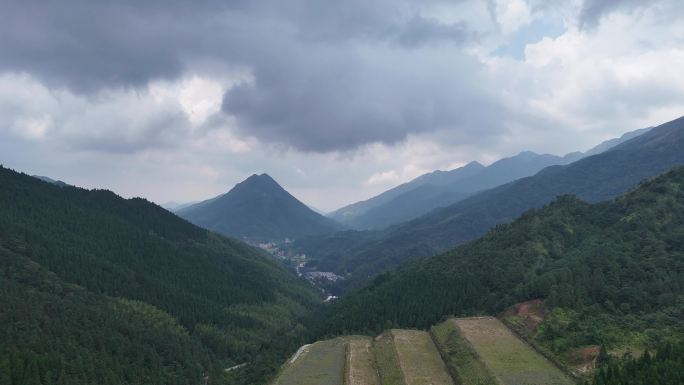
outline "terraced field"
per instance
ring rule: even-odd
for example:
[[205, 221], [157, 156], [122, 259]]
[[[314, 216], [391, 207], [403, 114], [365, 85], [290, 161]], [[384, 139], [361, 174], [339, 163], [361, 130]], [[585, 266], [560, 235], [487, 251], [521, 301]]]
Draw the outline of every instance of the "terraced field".
[[372, 340], [370, 337], [357, 337], [349, 340], [346, 351], [345, 385], [380, 385], [375, 363], [375, 358], [371, 350]]
[[346, 342], [345, 338], [337, 338], [332, 340], [320, 341], [315, 343], [305, 348], [300, 354], [289, 361], [273, 384], [276, 385], [321, 385], [325, 384], [334, 385], [343, 385], [345, 367], [346, 351]]
[[550, 362], [517, 337], [502, 323], [498, 319], [491, 317], [479, 317], [454, 320], [463, 336], [471, 345], [486, 367], [505, 385], [568, 385], [575, 383]]
[[375, 338], [356, 336], [341, 337], [304, 346], [284, 366], [272, 385], [496, 385], [573, 385], [574, 381], [512, 333], [503, 323], [492, 317], [479, 317], [448, 320], [432, 328], [429, 333], [422, 331], [392, 329]]
[[373, 345], [373, 351], [376, 359], [376, 363], [379, 375], [381, 381], [381, 385], [405, 385], [404, 376], [401, 369], [397, 352], [394, 344], [392, 332], [386, 332], [374, 340]]
[[450, 319], [433, 327], [431, 332], [438, 347], [442, 351], [442, 356], [452, 377], [461, 385], [498, 385], [502, 383], [493, 376], [467, 340], [462, 335], [455, 320]]
[[393, 339], [399, 360], [401, 371], [403, 372], [406, 385], [453, 385], [453, 381], [447, 372], [443, 361], [429, 334], [423, 331], [409, 330], [392, 330]]

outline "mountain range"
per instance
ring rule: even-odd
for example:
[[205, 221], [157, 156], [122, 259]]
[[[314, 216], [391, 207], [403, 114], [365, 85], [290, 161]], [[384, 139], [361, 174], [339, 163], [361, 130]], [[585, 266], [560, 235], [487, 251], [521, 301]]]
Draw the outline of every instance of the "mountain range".
[[[351, 230], [311, 210], [265, 174], [251, 176], [224, 194], [179, 210], [177, 215], [142, 198], [124, 199], [109, 191], [80, 189], [45, 177], [33, 177], [0, 167], [0, 328], [0, 384], [102, 384], [263, 384], [272, 378], [288, 355], [308, 352], [306, 343], [340, 334], [357, 333], [372, 334], [397, 327], [426, 328], [447, 317], [498, 316], [544, 355], [567, 365], [588, 349], [624, 353], [626, 347], [638, 351], [681, 340], [684, 267], [684, 167], [684, 129], [684, 118], [600, 144], [585, 154], [574, 153], [563, 158], [524, 152], [486, 167], [474, 162], [455, 170], [434, 172], [352, 207], [388, 221], [400, 221], [405, 212], [418, 217], [377, 230]], [[299, 277], [276, 258], [246, 243], [282, 242], [287, 239], [295, 241], [279, 245], [283, 259], [296, 254], [297, 273], [304, 258], [308, 272]], [[320, 291], [305, 279], [310, 272], [323, 281], [334, 271], [332, 286], [343, 298], [323, 305]], [[518, 311], [531, 303], [538, 308], [534, 319], [521, 317]], [[342, 378], [345, 363], [336, 360], [335, 372]], [[498, 185], [489, 185], [524, 174], [532, 174]], [[445, 205], [420, 214], [435, 202]], [[621, 371], [621, 360], [610, 363]]]
[[[511, 221], [527, 210], [543, 206], [561, 194], [574, 194], [591, 203], [611, 199], [623, 193], [645, 179], [684, 163], [684, 117], [651, 129], [602, 153], [584, 158], [568, 165], [547, 167], [535, 175], [517, 180], [473, 195], [452, 205], [435, 210], [418, 218], [381, 231], [367, 232], [348, 231], [321, 239], [305, 239], [293, 244], [293, 250], [311, 257], [310, 264], [321, 270], [335, 271], [339, 274], [352, 274], [343, 284], [353, 287], [361, 284], [376, 274], [399, 265], [407, 260], [429, 256], [479, 237], [497, 225]], [[337, 246], [328, 247], [326, 243]]]
[[474, 162], [450, 171], [436, 171], [419, 176], [411, 181], [398, 186], [367, 200], [348, 205], [329, 214], [331, 218], [353, 229], [380, 229], [416, 218], [438, 207], [444, 207], [462, 200], [475, 193], [535, 174], [547, 166], [568, 164], [588, 156], [596, 155], [648, 131], [650, 127], [626, 133], [620, 137], [606, 141], [585, 152], [574, 152], [561, 157], [549, 154], [538, 154], [527, 150], [511, 157], [504, 158], [487, 166]]
[[271, 242], [281, 242], [287, 239], [297, 239], [303, 237], [317, 235], [327, 235], [344, 228], [332, 220], [314, 211], [291, 195], [267, 174], [255, 174], [238, 184], [227, 193], [205, 201], [182, 208], [176, 212], [180, 216], [197, 225], [224, 235], [230, 236], [254, 243]]

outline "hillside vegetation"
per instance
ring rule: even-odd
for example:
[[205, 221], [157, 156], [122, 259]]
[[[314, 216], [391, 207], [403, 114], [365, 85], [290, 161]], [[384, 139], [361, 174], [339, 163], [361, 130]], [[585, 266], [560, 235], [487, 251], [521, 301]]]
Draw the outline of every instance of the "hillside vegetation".
[[594, 375], [591, 382], [594, 385], [641, 385], [662, 384], [675, 385], [684, 384], [684, 344], [664, 344], [655, 351], [655, 355], [647, 352], [638, 358], [630, 357], [623, 359], [611, 359], [599, 370]]
[[197, 227], [142, 199], [125, 200], [108, 191], [61, 187], [4, 168], [0, 168], [0, 323], [5, 332], [0, 335], [0, 371], [12, 378], [11, 384], [35, 384], [38, 377], [45, 384], [96, 383], [100, 384], [145, 383], [175, 384], [200, 383], [207, 375], [213, 384], [221, 380], [224, 368], [246, 362], [256, 362], [264, 376], [280, 359], [279, 354], [300, 342], [303, 327], [299, 321], [318, 300], [310, 288], [260, 251], [240, 242], [224, 238]]
[[331, 307], [319, 330], [320, 334], [363, 332], [378, 332], [389, 327], [410, 327], [427, 328], [445, 315], [496, 314], [512, 304], [535, 298], [544, 298], [547, 316], [535, 331], [534, 340], [558, 354], [589, 345], [605, 345], [611, 349], [627, 346], [649, 347], [667, 340], [682, 338], [684, 327], [680, 319], [684, 313], [684, 168], [678, 168], [644, 182], [631, 192], [611, 202], [590, 204], [568, 195], [560, 197], [542, 209], [530, 210], [513, 223], [498, 226], [480, 239], [428, 260], [417, 262], [397, 271], [380, 275], [367, 287], [344, 298]]

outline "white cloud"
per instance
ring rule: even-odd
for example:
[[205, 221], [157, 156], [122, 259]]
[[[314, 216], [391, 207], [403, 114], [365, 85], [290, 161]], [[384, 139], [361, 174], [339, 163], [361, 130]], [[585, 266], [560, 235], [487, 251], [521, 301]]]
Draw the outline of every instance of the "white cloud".
[[530, 9], [525, 1], [526, 0], [496, 0], [495, 9], [496, 18], [504, 34], [510, 34], [518, 30], [522, 26], [530, 22], [531, 18], [531, 14]]
[[26, 116], [17, 117], [12, 127], [15, 132], [20, 136], [30, 140], [40, 140], [44, 139], [52, 123], [52, 119], [49, 115], [45, 114], [44, 115], [35, 117], [24, 117]]
[[[299, 114], [314, 114], [322, 124], [344, 112], [347, 125], [336, 126], [340, 140], [376, 126], [362, 126], [353, 113], [373, 106], [381, 123], [413, 116], [422, 117], [406, 124], [405, 140], [366, 143], [346, 151], [335, 150], [334, 142], [329, 153], [304, 153], [282, 143], [266, 144], [256, 138], [257, 134], [220, 110], [224, 93], [239, 83], [256, 85], [259, 80], [282, 81], [278, 66], [264, 66], [256, 79], [249, 68], [239, 71], [189, 62], [177, 78], [149, 81], [136, 88], [112, 87], [82, 95], [49, 86], [24, 73], [0, 73], [0, 162], [28, 172], [47, 175], [88, 187], [108, 187], [126, 196], [142, 195], [158, 201], [192, 201], [220, 194], [254, 172], [267, 172], [308, 204], [328, 210], [371, 196], [430, 170], [455, 168], [473, 160], [488, 163], [523, 150], [561, 154], [584, 148], [632, 129], [663, 122], [684, 114], [684, 25], [678, 22], [675, 1], [661, 1], [651, 8], [639, 7], [639, 12], [612, 10], [590, 31], [579, 28], [575, 18], [582, 4], [576, 1], [557, 9], [542, 1], [495, 1], [489, 10], [484, 2], [415, 2], [409, 12], [447, 25], [465, 23], [477, 37], [461, 46], [441, 42], [409, 47], [381, 40], [384, 32], [355, 24], [361, 32], [345, 31], [346, 24], [315, 27], [329, 33], [321, 41], [307, 34], [306, 26], [294, 23], [300, 32], [276, 37], [271, 49], [281, 48], [280, 42], [287, 40], [289, 48], [263, 57], [280, 59], [296, 78], [283, 80], [285, 94], [276, 93], [271, 106], [287, 106], [290, 98], [304, 98], [307, 84], [329, 75], [341, 77], [322, 92], [302, 101], [321, 105], [319, 110], [282, 108], [278, 116], [293, 119], [292, 127], [298, 128]], [[523, 60], [494, 56], [491, 52], [533, 21], [550, 16], [563, 22], [562, 35], [529, 44], [524, 40], [519, 47], [525, 47]], [[316, 125], [312, 125], [312, 134], [326, 133]], [[421, 125], [426, 121], [434, 126], [427, 130]], [[250, 46], [249, 58], [259, 47]], [[352, 93], [342, 87], [360, 87]]]

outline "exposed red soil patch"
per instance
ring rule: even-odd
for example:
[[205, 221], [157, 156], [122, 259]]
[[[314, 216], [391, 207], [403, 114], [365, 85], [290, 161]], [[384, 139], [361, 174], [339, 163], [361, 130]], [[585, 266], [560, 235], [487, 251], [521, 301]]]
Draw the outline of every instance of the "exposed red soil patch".
[[595, 368], [596, 360], [600, 350], [600, 346], [594, 345], [571, 352], [568, 356], [569, 360], [568, 360], [575, 368], [575, 369], [581, 373], [586, 373]]
[[505, 315], [507, 318], [511, 316], [516, 317], [524, 324], [526, 330], [530, 333], [535, 332], [539, 325], [544, 319], [543, 301], [540, 299], [529, 300], [515, 305], [507, 311]]

